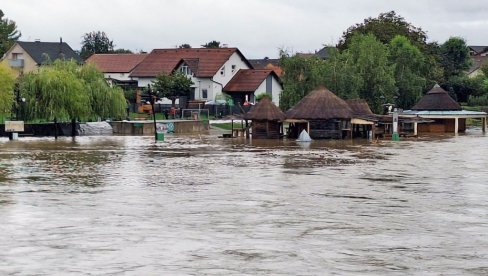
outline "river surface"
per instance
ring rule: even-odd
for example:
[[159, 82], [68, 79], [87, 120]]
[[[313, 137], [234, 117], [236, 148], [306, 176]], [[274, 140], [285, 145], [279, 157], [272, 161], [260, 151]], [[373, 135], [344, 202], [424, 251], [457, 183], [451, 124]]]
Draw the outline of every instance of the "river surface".
[[488, 275], [488, 137], [473, 129], [465, 135], [424, 138], [409, 141], [370, 143], [363, 141], [316, 141], [304, 145], [293, 141], [248, 141], [236, 139], [220, 139], [215, 135], [191, 136], [167, 136], [165, 142], [155, 143], [152, 137], [77, 137], [75, 141], [70, 138], [22, 138], [14, 143], [0, 137], [0, 275]]

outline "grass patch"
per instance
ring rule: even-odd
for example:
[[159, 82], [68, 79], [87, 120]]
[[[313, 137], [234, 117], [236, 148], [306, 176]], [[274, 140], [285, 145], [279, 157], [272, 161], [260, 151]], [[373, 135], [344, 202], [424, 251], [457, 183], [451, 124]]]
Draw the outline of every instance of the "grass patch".
[[[232, 124], [230, 123], [213, 123], [212, 126], [215, 127], [226, 130], [232, 130]], [[239, 122], [234, 122], [233, 127], [234, 129], [241, 128], [242, 128], [241, 123]]]

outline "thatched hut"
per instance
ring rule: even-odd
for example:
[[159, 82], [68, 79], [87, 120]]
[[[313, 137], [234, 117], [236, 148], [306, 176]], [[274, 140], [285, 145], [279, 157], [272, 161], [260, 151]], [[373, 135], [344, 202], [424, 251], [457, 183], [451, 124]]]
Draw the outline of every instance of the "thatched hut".
[[351, 109], [353, 113], [353, 117], [351, 121], [352, 136], [353, 138], [357, 137], [366, 138], [370, 135], [370, 137], [374, 137], [375, 127], [375, 123], [379, 122], [379, 116], [373, 113], [370, 108], [367, 102], [363, 99], [350, 99], [345, 101]]
[[286, 119], [286, 115], [268, 98], [264, 97], [247, 113], [243, 116], [247, 120], [252, 120], [251, 129], [252, 127], [252, 135], [253, 139], [275, 139], [283, 137], [283, 133], [282, 122]]
[[326, 88], [320, 87], [312, 91], [294, 106], [286, 112], [287, 120], [291, 124], [289, 133], [290, 137], [297, 137], [301, 130], [306, 129], [313, 139], [328, 138], [343, 138], [350, 134], [350, 124], [353, 113], [348, 104]]
[[486, 129], [486, 118], [487, 114], [484, 112], [479, 112], [463, 110], [461, 106], [453, 99], [449, 95], [446, 91], [436, 84], [427, 94], [423, 96], [415, 106], [410, 110], [405, 111], [400, 115], [405, 116], [412, 116], [434, 120], [434, 122], [432, 123], [419, 126], [418, 132], [449, 132], [453, 133], [464, 132], [466, 129], [466, 119], [468, 118], [481, 119], [482, 123], [483, 133]]

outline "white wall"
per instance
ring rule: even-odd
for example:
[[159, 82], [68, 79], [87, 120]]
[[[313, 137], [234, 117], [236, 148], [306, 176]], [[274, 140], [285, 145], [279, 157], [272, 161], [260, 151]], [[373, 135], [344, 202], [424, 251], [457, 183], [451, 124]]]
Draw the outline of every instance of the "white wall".
[[[225, 86], [234, 76], [239, 70], [240, 69], [250, 69], [250, 68], [237, 52], [234, 52], [231, 56], [213, 77], [213, 80], [218, 83], [222, 85], [219, 92], [221, 92], [222, 87], [226, 87]], [[232, 65], [236, 65], [234, 71], [232, 71]], [[224, 68], [224, 74], [221, 74], [221, 69]], [[214, 89], [218, 89], [220, 88], [214, 87]]]
[[[279, 106], [280, 98], [282, 91], [282, 86], [274, 76], [272, 79], [272, 94], [271, 92], [272, 102], [276, 104], [275, 105]], [[256, 91], [254, 93], [255, 96], [259, 94], [266, 93], [266, 80], [264, 80], [260, 85]]]
[[129, 77], [130, 73], [104, 73], [104, 77], [107, 79], [108, 78], [110, 78], [123, 81], [130, 80], [131, 80], [131, 77]]

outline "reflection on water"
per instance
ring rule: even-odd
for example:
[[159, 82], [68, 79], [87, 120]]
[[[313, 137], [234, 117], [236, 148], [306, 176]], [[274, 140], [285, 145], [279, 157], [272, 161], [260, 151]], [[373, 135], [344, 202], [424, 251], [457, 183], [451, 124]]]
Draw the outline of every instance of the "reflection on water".
[[474, 133], [463, 136], [447, 136], [399, 142], [335, 141], [316, 141], [306, 144], [289, 141], [248, 141], [236, 139], [219, 139], [214, 136], [170, 137], [163, 143], [154, 143], [151, 137], [79, 137], [74, 141], [69, 138], [59, 140], [26, 138], [13, 142], [0, 138], [0, 274], [41, 275], [65, 274], [196, 275], [321, 275], [334, 274], [347, 275], [410, 274], [433, 275], [488, 275], [488, 193], [487, 178], [488, 150], [486, 137]]

